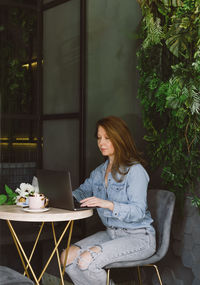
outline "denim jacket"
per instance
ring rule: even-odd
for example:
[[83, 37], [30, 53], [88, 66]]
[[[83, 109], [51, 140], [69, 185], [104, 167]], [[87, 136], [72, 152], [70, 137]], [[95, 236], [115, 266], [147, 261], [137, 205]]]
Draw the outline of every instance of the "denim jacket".
[[128, 173], [124, 177], [124, 179], [120, 182], [116, 182], [113, 177], [111, 173], [109, 173], [107, 186], [106, 188], [105, 181], [105, 174], [108, 163], [108, 159], [107, 161], [99, 166], [93, 171], [91, 172], [90, 177], [85, 180], [77, 189], [73, 191], [73, 196], [79, 201], [87, 197], [94, 196], [106, 200], [111, 200], [114, 204], [114, 210], [112, 211], [108, 209], [102, 208], [97, 208], [98, 213], [103, 223], [107, 227], [115, 227], [120, 228], [133, 229], [146, 227], [151, 227], [152, 219], [150, 213], [147, 208], [147, 189], [149, 180], [149, 176], [141, 164], [136, 164], [127, 169]]

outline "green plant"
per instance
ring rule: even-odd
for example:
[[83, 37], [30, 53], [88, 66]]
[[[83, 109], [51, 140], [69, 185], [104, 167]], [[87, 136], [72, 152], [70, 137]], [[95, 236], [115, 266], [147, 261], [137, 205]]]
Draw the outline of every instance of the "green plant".
[[13, 190], [6, 185], [5, 186], [5, 190], [6, 194], [0, 194], [0, 205], [4, 204], [9, 205], [17, 204], [16, 203], [16, 198], [18, 194], [14, 192], [13, 191]]
[[186, 193], [190, 192], [194, 196], [196, 183], [199, 179], [200, 159], [200, 4], [199, 0], [140, 0], [143, 17], [140, 36], [143, 41], [137, 54], [138, 58], [138, 68], [140, 75], [139, 97], [143, 108], [143, 117], [146, 130], [145, 138], [148, 142], [148, 155], [152, 169], [160, 167], [163, 186], [174, 192], [179, 199], [183, 200]]
[[189, 197], [191, 200], [192, 205], [200, 209], [200, 198], [195, 195], [193, 197]]

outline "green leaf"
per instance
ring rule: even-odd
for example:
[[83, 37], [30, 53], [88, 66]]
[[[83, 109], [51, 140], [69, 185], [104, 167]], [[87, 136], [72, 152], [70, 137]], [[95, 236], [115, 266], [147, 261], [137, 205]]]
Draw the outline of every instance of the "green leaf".
[[12, 205], [16, 203], [16, 201], [15, 197], [8, 197], [8, 198], [5, 204], [10, 205]]
[[13, 205], [15, 203], [11, 200], [7, 200], [6, 205]]
[[181, 21], [180, 27], [186, 29], [190, 26], [190, 19], [188, 17], [184, 17], [183, 19], [182, 17], [182, 23]]
[[5, 186], [5, 190], [8, 195], [9, 196], [13, 196], [13, 192], [14, 193], [10, 187], [6, 185]]
[[0, 205], [4, 204], [7, 200], [7, 196], [3, 194], [1, 194], [0, 197]]
[[145, 141], [151, 142], [156, 141], [156, 138], [153, 136], [151, 136], [145, 135], [144, 138]]

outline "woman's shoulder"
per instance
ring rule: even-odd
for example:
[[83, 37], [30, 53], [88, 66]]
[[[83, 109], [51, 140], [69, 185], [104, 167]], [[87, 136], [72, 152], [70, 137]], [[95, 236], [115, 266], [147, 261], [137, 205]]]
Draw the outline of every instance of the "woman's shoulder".
[[141, 163], [137, 163], [133, 164], [131, 167], [130, 165], [129, 172], [131, 174], [135, 174], [137, 176], [141, 176], [141, 175], [145, 176], [147, 180], [149, 180], [149, 176], [146, 170]]

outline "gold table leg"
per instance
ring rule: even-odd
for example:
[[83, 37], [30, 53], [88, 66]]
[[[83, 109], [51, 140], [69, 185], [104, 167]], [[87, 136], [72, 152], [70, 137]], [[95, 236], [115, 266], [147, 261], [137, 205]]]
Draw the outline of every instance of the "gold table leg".
[[[58, 263], [61, 279], [61, 283], [64, 285], [64, 281], [63, 279], [64, 273], [64, 269], [62, 273], [61, 266], [59, 256], [58, 247], [64, 236], [70, 224], [71, 224], [68, 238], [67, 253], [68, 251], [71, 239], [74, 221], [68, 221], [58, 241], [57, 242], [56, 237], [54, 225], [53, 221], [52, 223], [52, 231], [53, 233], [55, 246], [41, 273], [38, 279], [37, 278], [30, 263], [36, 247], [44, 225], [44, 221], [42, 224], [40, 228], [39, 232], [37, 236], [31, 253], [29, 259], [28, 258], [21, 244], [13, 227], [10, 221], [8, 220], [7, 219], [7, 223], [18, 252], [24, 268], [25, 272], [26, 275], [30, 278], [29, 274], [27, 269], [29, 268], [37, 285], [39, 285], [39, 283], [51, 260], [56, 252], [57, 253], [57, 257]], [[25, 266], [24, 258], [27, 264]], [[66, 259], [67, 261], [67, 257], [66, 255]]]
[[[38, 279], [38, 281], [40, 281], [50, 262], [53, 257], [53, 256], [58, 248], [58, 247], [64, 236], [71, 222], [72, 223], [74, 222], [72, 221], [68, 221], [68, 222], [61, 235], [52, 252], [52, 253], [43, 269], [43, 270]], [[69, 237], [68, 238], [69, 240]]]
[[[61, 280], [61, 283], [60, 284], [64, 285], [64, 278], [63, 280], [64, 275], [64, 271], [66, 263], [66, 260], [64, 263], [64, 268], [62, 272], [60, 258], [59, 253], [57, 248], [56, 250], [58, 263]], [[74, 221], [71, 222], [70, 230], [68, 238], [67, 249], [67, 253], [70, 245], [70, 243], [72, 234], [73, 226]], [[54, 238], [55, 245], [56, 247], [57, 243], [55, 231], [54, 225], [52, 222], [52, 230]], [[67, 261], [67, 256], [65, 258]]]
[[[31, 262], [32, 257], [34, 253], [36, 246], [39, 240], [39, 238], [41, 234], [44, 224], [44, 223], [43, 221], [40, 227], [39, 232], [36, 238], [36, 240], [33, 247], [32, 251], [29, 258], [29, 262]], [[26, 272], [27, 267], [28, 269], [28, 263], [25, 270]], [[25, 276], [25, 272], [24, 273]]]
[[9, 222], [7, 221], [8, 226], [12, 236], [14, 242], [16, 247], [21, 260], [25, 271], [27, 276], [30, 278], [29, 274], [27, 270], [27, 268], [25, 264], [24, 260], [19, 247], [16, 239], [13, 233], [12, 227], [11, 227]]
[[[22, 256], [23, 253], [24, 259], [25, 259], [30, 270], [37, 285], [39, 285], [39, 281], [37, 279], [32, 267], [22, 246], [15, 232], [13, 227], [12, 226], [11, 222], [8, 220], [7, 222], [9, 226], [9, 228], [11, 231], [12, 236], [14, 236], [14, 241], [16, 245], [17, 242], [17, 249], [19, 253], [21, 260], [23, 259]], [[26, 265], [24, 268], [27, 273]], [[24, 261], [22, 262], [23, 264], [24, 266]], [[19, 250], [20, 248], [21, 252]]]
[[65, 268], [67, 262], [67, 258], [70, 244], [71, 240], [72, 233], [74, 221], [72, 221], [69, 234], [67, 245], [65, 257], [63, 267], [62, 275], [64, 276]]
[[[64, 285], [63, 275], [62, 272], [60, 259], [58, 249], [56, 249], [57, 258], [59, 269], [61, 280], [61, 284]], [[55, 231], [54, 224], [52, 221], [52, 229], [54, 240], [55, 246], [57, 243]]]

